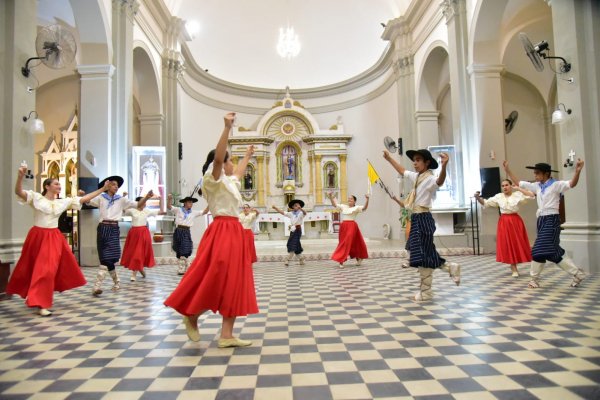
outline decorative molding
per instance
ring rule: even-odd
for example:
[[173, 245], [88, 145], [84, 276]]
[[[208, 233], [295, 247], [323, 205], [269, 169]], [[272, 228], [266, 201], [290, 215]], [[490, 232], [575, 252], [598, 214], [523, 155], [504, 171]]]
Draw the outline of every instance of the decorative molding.
[[451, 21], [451, 19], [460, 14], [462, 1], [458, 0], [443, 0], [440, 4], [441, 11], [447, 22]]
[[352, 140], [352, 135], [344, 135], [318, 136], [312, 135], [314, 136], [308, 136], [302, 139], [306, 144], [312, 144], [330, 142], [347, 143]]
[[470, 64], [467, 68], [468, 74], [476, 78], [499, 78], [505, 71], [505, 66], [501, 64]]
[[92, 65], [77, 65], [77, 71], [81, 76], [81, 80], [103, 80], [110, 79], [115, 71], [115, 67], [110, 64], [96, 64]]
[[[255, 144], [261, 144], [267, 146], [274, 142], [273, 138], [266, 136], [253, 136], [251, 137], [229, 137], [228, 141], [230, 145]], [[257, 160], [258, 159], [265, 156], [256, 156]]]

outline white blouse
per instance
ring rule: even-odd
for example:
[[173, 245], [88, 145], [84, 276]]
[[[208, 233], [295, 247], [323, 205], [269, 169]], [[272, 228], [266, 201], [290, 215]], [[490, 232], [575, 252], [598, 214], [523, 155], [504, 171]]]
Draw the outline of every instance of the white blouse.
[[69, 209], [81, 210], [80, 197], [66, 198], [51, 200], [48, 199], [40, 193], [29, 190], [25, 191], [27, 195], [27, 199], [24, 203], [22, 198], [18, 197], [19, 203], [30, 205], [34, 210], [34, 226], [44, 228], [57, 228], [59, 218], [63, 212]]
[[130, 200], [126, 197], [121, 197], [113, 202], [113, 204], [109, 206], [109, 200], [105, 199], [101, 194], [93, 199], [87, 204], [89, 204], [99, 209], [100, 216], [99, 221], [107, 220], [118, 221], [122, 216], [124, 211], [131, 208], [136, 208], [138, 202]]
[[338, 204], [338, 208], [340, 209], [341, 219], [343, 221], [354, 221], [358, 215], [359, 214], [363, 212], [363, 210], [364, 206], [359, 206], [349, 207], [348, 205], [344, 204]]
[[253, 211], [250, 211], [247, 216], [244, 212], [240, 213], [238, 217], [244, 229], [249, 229], [253, 230], [254, 228], [254, 222], [256, 221], [257, 217], [257, 213]]
[[541, 191], [541, 184], [538, 182], [532, 183], [525, 181], [520, 181], [519, 184], [520, 187], [533, 192], [536, 194], [538, 209], [536, 215], [541, 216], [559, 214], [560, 194], [570, 189], [570, 181], [562, 181], [556, 180], [553, 184], [546, 188], [543, 194]]
[[290, 211], [292, 212], [286, 212], [284, 215], [290, 218], [291, 231], [294, 231], [296, 226], [298, 225], [302, 225], [304, 221], [305, 216], [303, 212], [301, 211], [296, 212]]
[[186, 214], [182, 209], [182, 207], [178, 207], [176, 208], [172, 208], [171, 211], [175, 216], [175, 226], [184, 226], [191, 227], [194, 223], [194, 219], [198, 217], [203, 215], [203, 211], [191, 210]]
[[203, 177], [202, 190], [203, 194], [207, 201], [209, 209], [214, 217], [225, 216], [238, 217], [240, 207], [242, 206], [242, 200], [240, 192], [241, 186], [239, 179], [234, 176], [227, 176], [222, 172], [218, 180], [215, 180], [212, 174], [207, 172]]
[[526, 202], [533, 198], [525, 196], [522, 192], [516, 191], [507, 196], [501, 192], [492, 197], [488, 199], [484, 199], [484, 208], [491, 207], [499, 208], [502, 214], [513, 214], [518, 213], [519, 209], [519, 204]]
[[134, 227], [147, 226], [147, 218], [152, 216], [156, 216], [161, 210], [147, 210], [145, 209], [141, 211], [136, 208], [132, 208], [125, 211], [125, 214], [131, 215], [132, 219], [132, 226]]
[[[439, 187], [437, 183], [438, 176], [432, 175], [423, 180], [416, 189], [416, 195], [414, 205], [420, 206], [422, 207], [431, 208], [437, 191]], [[403, 177], [410, 181], [411, 185], [413, 186], [419, 176], [419, 173], [411, 171], [404, 171]]]

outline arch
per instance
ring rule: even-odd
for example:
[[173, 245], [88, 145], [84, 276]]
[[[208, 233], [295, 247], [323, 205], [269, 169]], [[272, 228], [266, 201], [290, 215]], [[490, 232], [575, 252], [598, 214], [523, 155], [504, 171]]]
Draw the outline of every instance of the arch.
[[283, 160], [283, 154], [284, 150], [289, 146], [293, 147], [296, 153], [295, 166], [295, 173], [294, 180], [297, 182], [302, 182], [302, 150], [300, 146], [296, 142], [292, 141], [282, 141], [277, 147], [275, 152], [277, 163], [276, 161], [277, 169], [277, 181], [282, 182], [287, 179], [284, 175]]
[[161, 91], [159, 88], [159, 73], [151, 55], [151, 51], [145, 43], [141, 41], [135, 41], [133, 51], [133, 94], [138, 100], [142, 114], [153, 115], [160, 114], [162, 110], [162, 102]]
[[101, 0], [69, 0], [78, 31], [81, 46], [79, 50], [81, 53], [80, 64], [85, 65], [95, 65], [99, 64], [104, 65], [111, 64], [113, 55], [112, 40], [112, 36], [110, 27], [112, 2], [108, 2]]
[[481, 0], [477, 0], [473, 17], [473, 21], [471, 32], [469, 32], [468, 54], [469, 60], [469, 64], [499, 64], [501, 52], [500, 43], [500, 34], [503, 18], [502, 18], [508, 2], [508, 0], [497, 0], [491, 1]]
[[430, 45], [428, 49], [419, 73], [417, 81], [418, 85], [416, 94], [417, 98], [416, 100], [417, 110], [436, 110], [436, 102], [442, 90], [450, 82], [448, 59], [448, 52], [445, 43], [437, 41]]

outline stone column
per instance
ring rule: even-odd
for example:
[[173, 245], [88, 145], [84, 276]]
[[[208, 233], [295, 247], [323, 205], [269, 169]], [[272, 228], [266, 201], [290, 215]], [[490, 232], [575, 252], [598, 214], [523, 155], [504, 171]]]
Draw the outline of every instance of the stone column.
[[444, 0], [441, 4], [441, 10], [446, 19], [448, 35], [448, 49], [451, 95], [453, 131], [454, 142], [457, 147], [457, 153], [461, 159], [457, 160], [461, 176], [462, 182], [459, 187], [461, 203], [468, 204], [468, 198], [480, 185], [479, 176], [466, 171], [478, 171], [480, 147], [478, 137], [472, 125], [472, 96], [467, 68], [468, 62], [468, 32], [466, 10], [466, 0]]
[[256, 155], [257, 167], [258, 182], [257, 189], [257, 206], [265, 206], [265, 180], [266, 182], [265, 175], [265, 155]]
[[[35, 93], [28, 93], [27, 86], [35, 87], [35, 80], [22, 75], [21, 70], [27, 58], [35, 56], [35, 41], [37, 30], [37, 0], [6, 0], [0, 2], [0, 24], [3, 33], [0, 37], [2, 72], [0, 79], [0, 88], [2, 95], [0, 99], [0, 123], [2, 127], [0, 138], [3, 167], [0, 169], [1, 185], [6, 191], [5, 195], [0, 197], [0, 210], [2, 217], [2, 224], [0, 224], [0, 259], [3, 263], [16, 261], [19, 257], [24, 239], [33, 221], [31, 209], [19, 205], [12, 194], [16, 179], [18, 167], [24, 159], [33, 170], [34, 162], [34, 139], [26, 130], [22, 117], [29, 115], [30, 111], [35, 110]], [[24, 179], [23, 190], [34, 190], [34, 180]], [[5, 264], [3, 272], [3, 278], [8, 278], [8, 269]], [[38, 117], [44, 119], [43, 114]]]
[[[265, 162], [266, 188], [266, 196], [269, 197], [271, 196], [270, 175], [269, 170], [270, 156], [267, 154], [265, 158]], [[263, 205], [267, 206], [267, 203]]]
[[164, 116], [161, 114], [141, 114], [137, 117], [140, 123], [141, 146], [160, 146], [164, 145], [162, 142], [163, 137], [162, 132], [162, 126], [165, 120]]
[[417, 146], [419, 148], [426, 148], [433, 145], [439, 145], [439, 125], [438, 120], [440, 113], [437, 111], [415, 111], [415, 117], [418, 135]]
[[315, 205], [323, 205], [323, 186], [321, 170], [321, 162], [322, 156], [317, 154], [318, 155], [314, 155], [314, 160], [315, 176], [316, 182]]
[[340, 201], [345, 202], [348, 196], [348, 192], [347, 171], [347, 154], [339, 154], [340, 166]]
[[133, 118], [132, 94], [133, 90], [133, 19], [139, 5], [137, 0], [112, 0], [112, 28], [113, 62], [115, 69], [112, 81], [112, 127], [111, 131], [113, 138], [110, 149], [114, 160], [113, 168], [116, 173], [124, 177], [128, 192], [133, 193], [132, 180], [132, 174], [129, 170], [129, 150], [132, 144]]
[[[600, 159], [597, 154], [600, 147], [600, 79], [598, 64], [598, 54], [600, 54], [600, 4], [595, 0], [551, 0], [554, 31], [553, 49], [552, 53], [563, 57], [572, 64], [570, 72], [563, 77], [573, 77], [574, 83], [569, 85], [565, 80], [557, 79], [557, 94], [558, 102], [573, 110], [568, 119], [558, 128], [562, 152], [558, 160], [564, 160], [571, 149], [575, 152], [575, 159], [582, 158], [585, 163], [578, 185], [565, 194], [566, 221], [561, 234], [561, 244], [576, 264], [589, 271], [595, 273], [600, 272], [600, 209], [597, 202], [600, 197]], [[562, 179], [571, 179], [574, 172], [574, 167], [565, 168], [558, 166], [562, 173]]]
[[314, 167], [313, 156], [311, 152], [309, 152], [308, 156], [309, 176], [309, 191], [314, 191], [316, 194], [316, 190], [314, 182]]

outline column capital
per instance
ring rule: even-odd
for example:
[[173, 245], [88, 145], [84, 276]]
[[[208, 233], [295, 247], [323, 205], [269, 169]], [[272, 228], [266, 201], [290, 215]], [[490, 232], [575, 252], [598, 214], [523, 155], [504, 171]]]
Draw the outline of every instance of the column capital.
[[492, 78], [499, 78], [505, 71], [505, 66], [501, 64], [472, 64], [467, 67], [467, 71], [469, 75], [477, 77]]
[[162, 114], [141, 114], [137, 116], [137, 117], [141, 124], [153, 125], [160, 124], [165, 120], [164, 115]]
[[111, 64], [96, 64], [92, 65], [78, 65], [77, 70], [80, 75], [82, 80], [106, 79], [111, 77], [115, 71], [115, 67]]
[[126, 12], [129, 16], [134, 16], [137, 14], [140, 4], [138, 0], [113, 0], [112, 2], [114, 10], [115, 9], [120, 8], [121, 13], [122, 12]]
[[416, 111], [415, 114], [415, 119], [418, 121], [436, 121], [437, 123], [440, 113], [437, 111]]

